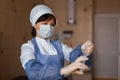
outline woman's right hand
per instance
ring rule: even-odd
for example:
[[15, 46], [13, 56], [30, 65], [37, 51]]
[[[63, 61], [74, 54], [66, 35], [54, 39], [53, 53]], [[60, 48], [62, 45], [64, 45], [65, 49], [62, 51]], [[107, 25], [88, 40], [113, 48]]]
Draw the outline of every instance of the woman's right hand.
[[83, 72], [80, 72], [80, 69], [83, 69], [84, 70], [88, 68], [85, 64], [82, 63], [82, 61], [84, 61], [88, 60], [88, 58], [84, 56], [80, 56], [82, 57], [79, 57], [73, 62], [67, 66], [61, 69], [61, 75], [68, 76], [68, 75], [76, 73], [77, 74], [83, 74]]

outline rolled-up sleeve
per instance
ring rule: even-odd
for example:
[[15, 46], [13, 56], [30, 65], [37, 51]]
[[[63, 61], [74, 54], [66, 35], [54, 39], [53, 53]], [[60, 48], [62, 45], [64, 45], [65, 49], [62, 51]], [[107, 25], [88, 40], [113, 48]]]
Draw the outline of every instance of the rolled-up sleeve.
[[78, 57], [83, 55], [83, 53], [81, 49], [81, 45], [79, 45], [74, 49], [70, 47], [69, 47], [66, 45], [62, 43], [62, 47], [65, 60], [70, 61], [68, 62], [72, 62], [75, 61]]
[[62, 43], [62, 47], [65, 60], [70, 61], [69, 58], [70, 57], [70, 53], [71, 53], [73, 49], [70, 47], [69, 47], [66, 45]]
[[34, 51], [34, 47], [33, 44], [29, 41], [28, 43], [24, 43], [21, 47], [21, 51], [20, 60], [22, 64], [22, 66], [25, 70], [25, 65], [29, 60], [34, 59], [35, 59]]

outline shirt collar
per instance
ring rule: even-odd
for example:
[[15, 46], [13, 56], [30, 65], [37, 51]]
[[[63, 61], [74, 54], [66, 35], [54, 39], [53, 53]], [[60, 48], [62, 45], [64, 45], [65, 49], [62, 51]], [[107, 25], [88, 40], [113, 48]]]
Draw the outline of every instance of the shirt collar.
[[48, 38], [47, 40], [43, 38], [38, 37], [34, 37], [36, 38], [36, 40], [47, 43], [50, 43], [50, 39]]

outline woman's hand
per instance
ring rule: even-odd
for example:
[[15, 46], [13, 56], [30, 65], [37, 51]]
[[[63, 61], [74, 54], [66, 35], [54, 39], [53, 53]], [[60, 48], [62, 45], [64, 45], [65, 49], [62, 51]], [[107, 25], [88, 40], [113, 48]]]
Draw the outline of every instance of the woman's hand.
[[73, 62], [69, 65], [61, 69], [61, 75], [67, 76], [74, 73], [75, 75], [75, 73], [78, 74], [83, 74], [83, 72], [80, 72], [80, 69], [83, 69], [84, 70], [88, 68], [85, 64], [82, 63], [82, 61], [84, 61], [88, 60], [88, 58], [84, 56], [80, 56], [82, 57], [78, 57], [75, 62]]
[[81, 47], [81, 49], [83, 53], [88, 55], [92, 54], [93, 50], [94, 50], [94, 46], [92, 42], [90, 41], [88, 41], [84, 43]]

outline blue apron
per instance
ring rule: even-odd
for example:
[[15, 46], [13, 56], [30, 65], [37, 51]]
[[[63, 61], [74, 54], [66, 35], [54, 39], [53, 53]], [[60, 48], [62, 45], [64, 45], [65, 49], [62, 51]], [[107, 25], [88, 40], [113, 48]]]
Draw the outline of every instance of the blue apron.
[[51, 42], [56, 49], [58, 53], [57, 55], [44, 55], [41, 53], [36, 41], [34, 37], [32, 40], [32, 42], [34, 46], [35, 51], [35, 55], [36, 59], [29, 60], [25, 65], [25, 70], [27, 75], [29, 79], [30, 80], [63, 80], [63, 77], [64, 76], [60, 75], [60, 71], [61, 69], [64, 65], [64, 58], [62, 48], [60, 41], [56, 40], [57, 41], [51, 41]]
[[[56, 49], [58, 53], [57, 55], [44, 55], [41, 53], [36, 41], [34, 37], [32, 40], [32, 42], [34, 46], [35, 51], [35, 55], [36, 59], [32, 59], [28, 61], [25, 65], [25, 71], [29, 79], [30, 80], [65, 80], [62, 78], [64, 78], [61, 74], [60, 76], [60, 71], [61, 69], [64, 65], [64, 57], [62, 49], [61, 42], [59, 40], [53, 41], [51, 41], [51, 42]], [[70, 53], [70, 57], [69, 58], [70, 62], [74, 62], [78, 57], [83, 55], [83, 54], [81, 50], [81, 46], [80, 45], [78, 46]], [[90, 66], [91, 61], [89, 60], [84, 64], [87, 64], [89, 66]], [[86, 63], [90, 63], [88, 64]]]

